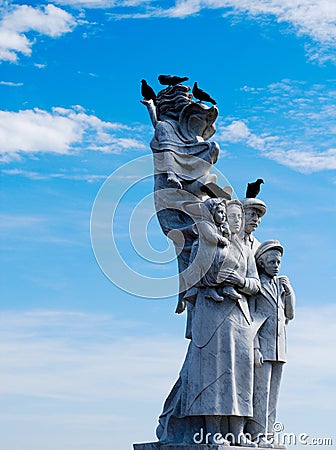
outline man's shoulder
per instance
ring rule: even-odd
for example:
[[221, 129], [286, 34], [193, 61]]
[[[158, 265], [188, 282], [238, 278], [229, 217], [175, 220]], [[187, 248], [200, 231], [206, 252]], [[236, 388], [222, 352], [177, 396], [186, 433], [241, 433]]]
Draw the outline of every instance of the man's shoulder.
[[261, 243], [255, 236], [251, 234], [252, 240], [252, 250], [254, 254], [255, 254], [257, 250], [261, 244]]

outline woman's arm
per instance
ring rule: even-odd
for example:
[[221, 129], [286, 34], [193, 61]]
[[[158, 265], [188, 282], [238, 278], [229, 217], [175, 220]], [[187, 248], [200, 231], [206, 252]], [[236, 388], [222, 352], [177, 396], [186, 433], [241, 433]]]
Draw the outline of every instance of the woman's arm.
[[153, 100], [140, 100], [141, 102], [142, 103], [147, 107], [150, 118], [154, 128], [155, 128], [158, 122], [156, 114], [156, 108], [154, 104]]

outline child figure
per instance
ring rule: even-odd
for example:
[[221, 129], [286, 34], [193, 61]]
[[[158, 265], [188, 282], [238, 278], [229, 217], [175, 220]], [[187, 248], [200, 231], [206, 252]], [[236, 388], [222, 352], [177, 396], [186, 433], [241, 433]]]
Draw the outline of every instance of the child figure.
[[[224, 202], [221, 202], [212, 212], [213, 218], [217, 228], [217, 233], [218, 247], [217, 251], [220, 255], [219, 258], [221, 260], [225, 259], [227, 248], [230, 243], [231, 234], [229, 226], [227, 222], [226, 208]], [[234, 286], [229, 283], [224, 283], [226, 284], [222, 284], [221, 289], [222, 296], [218, 294], [216, 287], [208, 287], [204, 297], [210, 298], [217, 302], [220, 302], [224, 300], [224, 295], [234, 300], [242, 299], [242, 296], [235, 290]], [[203, 235], [204, 238], [209, 239], [209, 236]], [[221, 261], [216, 261], [217, 264]]]
[[[210, 267], [208, 266], [201, 271], [202, 278], [201, 283], [203, 287], [206, 286], [205, 297], [210, 298], [217, 302], [222, 302], [226, 296], [234, 300], [242, 299], [241, 295], [234, 289], [233, 285], [226, 283], [221, 285], [221, 291], [222, 295], [219, 295], [215, 286], [220, 284], [216, 279], [212, 279], [213, 267], [220, 267], [225, 259], [230, 241], [231, 233], [227, 221], [225, 200], [221, 198], [209, 198], [204, 203], [210, 212], [213, 220], [204, 219], [198, 225], [199, 238], [194, 244], [191, 252], [189, 266], [194, 259], [199, 248], [199, 241], [202, 240], [204, 254], [200, 261], [204, 260], [206, 265], [208, 262], [207, 255], [214, 255], [214, 259]], [[187, 301], [193, 303], [197, 293], [196, 287], [191, 287], [186, 293], [184, 297]]]

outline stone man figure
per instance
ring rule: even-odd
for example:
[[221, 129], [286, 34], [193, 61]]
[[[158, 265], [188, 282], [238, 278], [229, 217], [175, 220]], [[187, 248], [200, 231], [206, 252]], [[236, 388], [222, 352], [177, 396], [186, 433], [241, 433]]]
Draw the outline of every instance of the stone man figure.
[[261, 218], [266, 212], [266, 204], [262, 200], [255, 198], [244, 198], [240, 200], [242, 204], [244, 209], [245, 223], [244, 231], [241, 237], [245, 244], [255, 253], [260, 244], [260, 242], [255, 238], [253, 234], [260, 224]]
[[277, 276], [279, 270], [283, 252], [283, 248], [277, 240], [270, 240], [261, 244], [256, 251], [255, 257], [261, 285], [259, 293], [250, 298], [250, 309], [253, 319], [262, 324], [257, 333], [254, 346], [255, 359], [253, 403], [253, 419], [248, 421], [247, 430], [258, 443], [260, 448], [273, 448], [272, 444], [267, 438], [267, 433], [272, 433], [276, 415], [276, 411], [283, 365], [286, 361], [286, 333], [285, 328], [289, 320], [293, 319], [294, 315], [295, 295], [287, 276]]

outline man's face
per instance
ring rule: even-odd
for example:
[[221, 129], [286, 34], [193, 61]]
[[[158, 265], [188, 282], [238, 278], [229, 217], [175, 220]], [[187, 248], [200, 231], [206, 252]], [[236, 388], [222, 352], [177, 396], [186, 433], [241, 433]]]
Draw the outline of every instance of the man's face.
[[281, 255], [280, 251], [276, 250], [270, 250], [264, 254], [264, 258], [259, 262], [260, 265], [263, 269], [264, 273], [270, 277], [273, 277], [277, 275], [279, 271], [281, 262]]
[[245, 232], [249, 234], [255, 231], [258, 227], [261, 220], [261, 212], [257, 209], [253, 207], [249, 207], [244, 210], [245, 222]]

